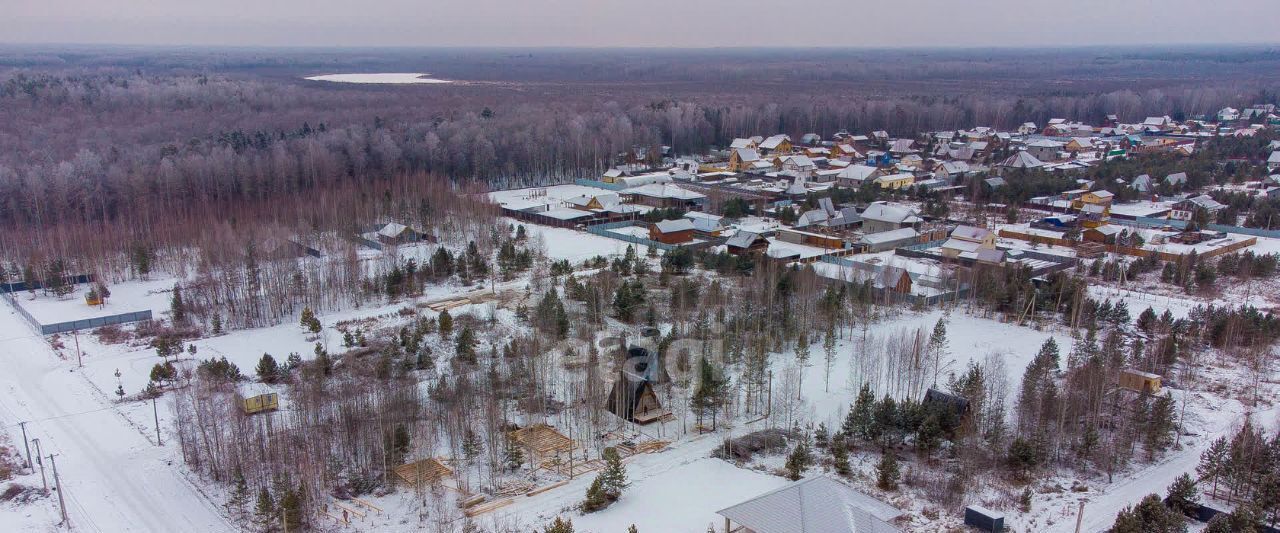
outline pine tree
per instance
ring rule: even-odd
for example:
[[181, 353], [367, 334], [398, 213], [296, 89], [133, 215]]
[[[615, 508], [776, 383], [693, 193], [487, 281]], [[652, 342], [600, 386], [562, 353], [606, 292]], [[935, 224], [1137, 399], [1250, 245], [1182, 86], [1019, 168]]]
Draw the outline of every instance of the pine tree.
[[448, 339], [451, 333], [453, 325], [453, 320], [447, 309], [441, 311], [438, 318], [438, 330], [442, 339]]
[[457, 358], [460, 362], [473, 365], [477, 363], [475, 348], [477, 344], [474, 333], [469, 326], [464, 326], [456, 340], [456, 354]]
[[870, 440], [871, 427], [873, 422], [873, 415], [876, 402], [869, 384], [863, 384], [855, 401], [847, 415], [841, 430], [847, 441], [862, 440]]
[[883, 490], [896, 490], [900, 476], [900, 471], [897, 461], [892, 452], [882, 454], [882, 457], [877, 466], [877, 487]]
[[218, 335], [222, 333], [222, 320], [220, 314], [215, 313], [211, 319], [211, 333], [214, 335]]
[[249, 493], [249, 489], [241, 468], [237, 466], [234, 471], [231, 490], [228, 503], [228, 507], [240, 513], [244, 512], [244, 506], [248, 503]]
[[1146, 497], [1135, 507], [1127, 507], [1120, 511], [1112, 528], [1112, 533], [1185, 533], [1187, 529], [1186, 524], [1182, 517], [1165, 506], [1158, 496], [1153, 493]]
[[544, 533], [574, 533], [574, 528], [570, 519], [567, 519], [557, 516], [554, 520], [552, 524], [548, 525], [544, 530]]
[[483, 447], [479, 437], [475, 432], [468, 428], [466, 431], [462, 444], [462, 451], [465, 458], [469, 461], [473, 461], [483, 451]]
[[302, 510], [301, 507], [302, 503], [298, 492], [290, 488], [284, 491], [284, 495], [280, 498], [279, 513], [283, 515], [283, 520], [286, 528], [290, 531], [297, 531], [301, 523]]
[[508, 440], [504, 452], [504, 463], [508, 470], [514, 471], [519, 469], [525, 462], [523, 451], [514, 440]]
[[603, 488], [606, 494], [611, 500], [618, 500], [628, 485], [626, 478], [626, 471], [619, 454], [616, 449], [612, 447], [607, 447], [602, 454], [605, 462], [605, 467], [601, 473]]
[[831, 447], [832, 460], [833, 467], [836, 473], [846, 477], [851, 474], [851, 470], [847, 447], [842, 437], [838, 437], [833, 440]]
[[275, 383], [279, 376], [279, 366], [272, 356], [268, 353], [264, 353], [256, 368], [257, 375], [262, 382], [267, 383]]
[[171, 317], [174, 324], [184, 324], [186, 320], [186, 306], [183, 300], [180, 284], [175, 284], [171, 296]]
[[812, 462], [812, 457], [807, 438], [802, 438], [799, 442], [788, 456], [786, 460], [785, 466], [788, 471], [788, 477], [794, 481], [802, 478]]
[[837, 347], [834, 328], [829, 326], [824, 336], [823, 346], [824, 354], [824, 392], [829, 392], [830, 378], [835, 359]]
[[312, 333], [318, 333], [321, 331], [322, 325], [310, 307], [304, 307], [300, 320], [300, 326]]
[[595, 477], [586, 492], [584, 500], [580, 505], [581, 509], [584, 513], [591, 513], [602, 509], [608, 506], [611, 502], [604, 488], [603, 473]]
[[1166, 500], [1167, 505], [1186, 516], [1193, 516], [1200, 506], [1196, 483], [1189, 474], [1184, 473], [1174, 481], [1168, 489], [1168, 496]]
[[1201, 481], [1208, 481], [1213, 484], [1210, 494], [1216, 496], [1218, 483], [1227, 472], [1229, 467], [1229, 456], [1228, 443], [1225, 437], [1220, 437], [1212, 442], [1208, 448], [1201, 454], [1200, 461], [1197, 467], [1197, 474]]
[[263, 524], [269, 524], [274, 518], [276, 509], [274, 501], [267, 487], [263, 486], [259, 491], [255, 507], [255, 513], [259, 522]]

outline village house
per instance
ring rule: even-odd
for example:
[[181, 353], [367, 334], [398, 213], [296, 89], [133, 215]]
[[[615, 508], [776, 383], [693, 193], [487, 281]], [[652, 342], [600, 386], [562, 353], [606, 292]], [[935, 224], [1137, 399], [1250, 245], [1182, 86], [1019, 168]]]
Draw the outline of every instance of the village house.
[[383, 244], [394, 245], [406, 244], [420, 241], [423, 238], [421, 233], [405, 225], [393, 222], [390, 222], [383, 225], [377, 230], [376, 235], [378, 241]]
[[909, 274], [905, 269], [895, 266], [886, 266], [876, 273], [872, 279], [872, 284], [874, 288], [885, 291], [904, 294], [909, 294], [912, 290], [912, 280]]
[[903, 206], [881, 202], [873, 202], [861, 214], [863, 230], [869, 233], [876, 233], [917, 226], [923, 221], [914, 210]]
[[780, 134], [769, 137], [759, 144], [758, 148], [761, 154], [766, 155], [783, 154], [787, 154], [791, 152], [793, 147], [790, 137], [784, 134]]
[[1047, 139], [1042, 139], [1026, 144], [1026, 152], [1039, 161], [1053, 161], [1059, 158], [1059, 152], [1063, 150], [1064, 145], [1060, 142]]
[[874, 182], [878, 184], [883, 189], [901, 189], [910, 187], [915, 182], [915, 177], [913, 174], [904, 172], [890, 175], [882, 175], [874, 178]]
[[743, 147], [745, 148], [736, 148], [731, 151], [728, 166], [729, 170], [733, 172], [745, 172], [751, 169], [752, 165], [762, 159], [756, 149]]
[[708, 199], [705, 195], [667, 183], [652, 184], [626, 189], [621, 192], [631, 195], [635, 203], [657, 208], [678, 208], [686, 210], [701, 210]]
[[726, 241], [727, 252], [734, 255], [752, 255], [762, 253], [769, 247], [769, 241], [757, 233], [748, 231], [739, 231]]
[[976, 252], [981, 249], [992, 250], [996, 247], [996, 235], [988, 229], [965, 225], [956, 227], [950, 234], [950, 238], [941, 245], [940, 252], [944, 257], [953, 258], [960, 256], [960, 254]]
[[1202, 210], [1205, 212], [1209, 221], [1216, 220], [1216, 216], [1218, 212], [1226, 208], [1227, 206], [1218, 202], [1208, 195], [1202, 194], [1197, 196], [1188, 198], [1175, 203], [1172, 207], [1169, 215], [1171, 219], [1188, 221], [1193, 219], [1196, 212]]
[[1018, 151], [1001, 162], [997, 166], [1009, 168], [1022, 168], [1026, 169], [1043, 167], [1046, 164], [1026, 151]]
[[774, 159], [774, 165], [784, 172], [794, 176], [809, 176], [816, 170], [816, 166], [809, 156], [802, 155], [790, 155], [779, 157]]
[[840, 187], [855, 188], [861, 187], [862, 183], [869, 179], [873, 179], [881, 175], [883, 171], [875, 167], [863, 165], [851, 165], [843, 169], [837, 174], [836, 182]]
[[1082, 239], [1087, 242], [1094, 242], [1104, 244], [1116, 244], [1118, 236], [1125, 230], [1119, 226], [1107, 225], [1086, 228], [1082, 234]]
[[693, 222], [686, 218], [672, 220], [666, 220], [654, 223], [650, 227], [650, 240], [673, 245], [687, 243], [692, 241], [695, 227]]
[[694, 232], [696, 236], [704, 238], [714, 238], [719, 237], [724, 228], [722, 216], [696, 211], [691, 211], [684, 214], [684, 218], [688, 219], [694, 224]]
[[1030, 135], [1035, 133], [1038, 129], [1034, 122], [1025, 122], [1017, 128], [1017, 133], [1020, 135]]

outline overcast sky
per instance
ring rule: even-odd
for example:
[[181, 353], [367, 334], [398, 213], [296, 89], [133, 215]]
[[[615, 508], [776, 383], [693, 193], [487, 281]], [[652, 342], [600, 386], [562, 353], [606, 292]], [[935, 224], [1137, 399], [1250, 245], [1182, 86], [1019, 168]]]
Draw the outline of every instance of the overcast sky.
[[47, 0], [0, 0], [0, 43], [24, 43], [336, 46], [590, 46], [694, 47], [793, 46], [1035, 46], [1109, 44], [1238, 43], [1280, 43], [1280, 0], [816, 0], [806, 1], [720, 0]]

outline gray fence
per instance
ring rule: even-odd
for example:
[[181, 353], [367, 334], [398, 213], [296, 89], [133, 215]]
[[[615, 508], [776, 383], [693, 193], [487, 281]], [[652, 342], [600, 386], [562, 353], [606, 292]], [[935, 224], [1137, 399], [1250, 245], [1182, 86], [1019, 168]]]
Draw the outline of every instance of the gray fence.
[[111, 325], [151, 320], [153, 315], [151, 310], [147, 310], [123, 313], [101, 317], [48, 324], [43, 324], [23, 308], [10, 291], [2, 292], [4, 298], [30, 325], [42, 335], [47, 335]]
[[[1280, 238], [1280, 230], [1270, 230], [1218, 224], [1207, 224], [1203, 227], [1208, 230], [1259, 237]], [[1178, 229], [1185, 229], [1187, 221], [1144, 217], [1138, 217], [1132, 220], [1125, 220], [1111, 219], [1114, 223], [1126, 225], [1157, 228], [1167, 226], [1171, 226]]]

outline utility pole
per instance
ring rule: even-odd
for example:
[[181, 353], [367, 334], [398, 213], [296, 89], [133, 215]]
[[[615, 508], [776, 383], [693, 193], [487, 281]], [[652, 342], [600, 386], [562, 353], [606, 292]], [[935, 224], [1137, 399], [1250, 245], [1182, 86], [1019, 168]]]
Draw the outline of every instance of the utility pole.
[[70, 527], [69, 521], [66, 510], [63, 491], [56, 468], [56, 463], [54, 460], [55, 455], [50, 453], [49, 457], [55, 480], [55, 489], [58, 495], [62, 522], [66, 524]]
[[30, 446], [27, 438], [27, 434], [25, 429], [26, 421], [24, 421], [19, 423], [21, 428], [24, 440], [24, 445], [26, 452], [26, 468], [31, 468], [32, 465], [31, 460]]
[[158, 416], [157, 400], [153, 396], [152, 400], [153, 406], [153, 414], [156, 426], [157, 446], [163, 446], [161, 439], [161, 434]]
[[73, 335], [75, 342], [77, 354], [78, 367], [83, 368], [82, 358], [82, 354], [78, 340], [78, 330], [73, 330]]
[[41, 456], [40, 442], [38, 438], [34, 438], [36, 439], [32, 439], [37, 449], [36, 460], [40, 467], [42, 478], [42, 483], [43, 487], [46, 492], [48, 491], [48, 486], [42, 459]]

